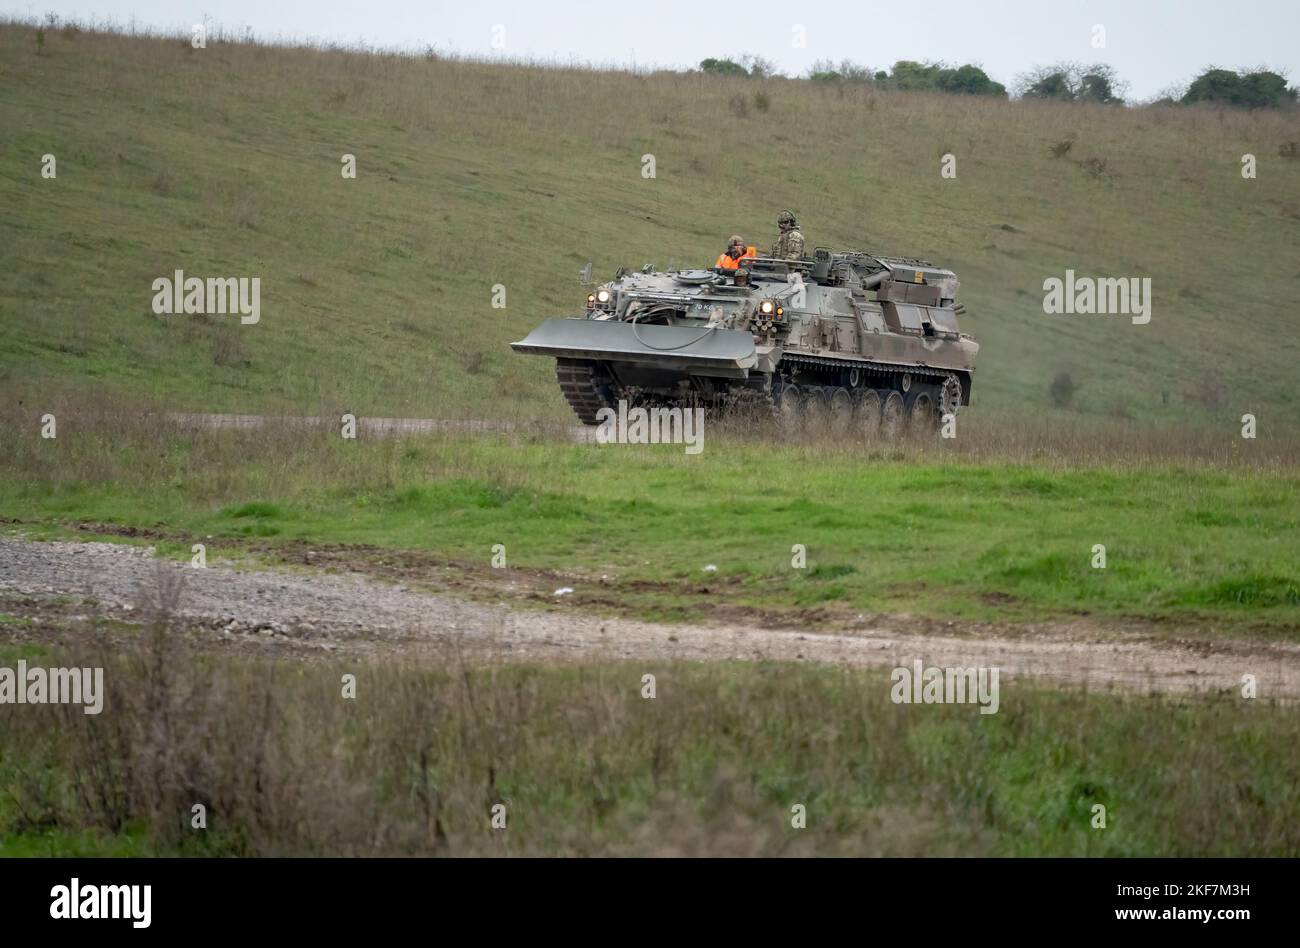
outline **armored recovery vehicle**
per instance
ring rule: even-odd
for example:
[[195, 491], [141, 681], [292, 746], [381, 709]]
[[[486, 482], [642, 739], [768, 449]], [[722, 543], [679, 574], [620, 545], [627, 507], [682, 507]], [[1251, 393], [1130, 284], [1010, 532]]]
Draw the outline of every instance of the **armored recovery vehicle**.
[[795, 427], [813, 418], [826, 419], [837, 428], [890, 435], [937, 426], [942, 416], [970, 403], [977, 342], [958, 328], [957, 278], [953, 272], [922, 260], [817, 248], [812, 260], [749, 259], [741, 270], [623, 271], [588, 295], [583, 317], [549, 319], [511, 348], [518, 352], [554, 357], [559, 388], [583, 424], [598, 424], [597, 412], [619, 402], [724, 407], [747, 402], [767, 406], [783, 423]]

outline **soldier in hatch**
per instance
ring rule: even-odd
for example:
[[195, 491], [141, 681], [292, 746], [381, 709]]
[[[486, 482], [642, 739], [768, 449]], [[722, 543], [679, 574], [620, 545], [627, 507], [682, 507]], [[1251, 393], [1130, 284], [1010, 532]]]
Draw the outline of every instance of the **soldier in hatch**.
[[798, 229], [798, 225], [794, 215], [788, 210], [784, 210], [778, 216], [777, 221], [780, 235], [769, 254], [772, 258], [788, 260], [798, 260], [803, 258], [804, 248], [804, 238]]

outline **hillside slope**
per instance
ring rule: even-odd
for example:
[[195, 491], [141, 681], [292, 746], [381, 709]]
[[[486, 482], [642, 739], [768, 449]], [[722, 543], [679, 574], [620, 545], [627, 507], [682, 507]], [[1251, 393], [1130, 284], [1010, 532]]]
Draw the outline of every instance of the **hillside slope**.
[[[1050, 379], [1066, 370], [1080, 386], [1073, 411], [1226, 426], [1246, 410], [1284, 426], [1296, 408], [1296, 301], [1300, 290], [1300, 161], [1281, 157], [1281, 146], [1300, 139], [1296, 114], [1160, 109], [1137, 110], [868, 91], [801, 81], [603, 73], [216, 43], [200, 51], [179, 40], [52, 32], [39, 56], [33, 29], [0, 25], [0, 385], [9, 400], [60, 393], [83, 399], [148, 398], [191, 410], [334, 410], [438, 416], [564, 416], [547, 361], [514, 355], [507, 346], [545, 316], [579, 311], [578, 269], [591, 260], [600, 279], [620, 265], [708, 264], [736, 230], [761, 247], [773, 238], [776, 211], [794, 208], [810, 244], [920, 255], [955, 268], [969, 312], [963, 327], [981, 340], [976, 409], [1048, 410]], [[232, 317], [154, 316], [151, 282], [180, 268], [188, 275], [261, 277], [261, 322], [245, 327]], [[1153, 318], [1145, 327], [1119, 317], [1044, 315], [1042, 280], [1065, 273], [1152, 278]], [[1242, 154], [1258, 156], [1258, 179], [1242, 180]], [[940, 177], [941, 155], [956, 155], [957, 178]], [[356, 180], [341, 177], [342, 154], [357, 156]], [[57, 156], [57, 179], [41, 178], [43, 154]], [[493, 285], [506, 286], [507, 307], [492, 308]], [[656, 177], [641, 176], [644, 154], [655, 155]], [[1050, 146], [1074, 141], [1060, 158]]]

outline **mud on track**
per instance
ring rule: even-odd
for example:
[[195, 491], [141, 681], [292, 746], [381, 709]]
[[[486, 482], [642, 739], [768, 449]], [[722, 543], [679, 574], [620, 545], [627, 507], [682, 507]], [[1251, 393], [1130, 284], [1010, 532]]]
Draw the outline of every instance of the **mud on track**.
[[437, 661], [451, 648], [466, 659], [568, 663], [623, 660], [802, 661], [856, 667], [909, 665], [918, 657], [931, 666], [999, 666], [1004, 677], [1027, 676], [1093, 688], [1150, 691], [1239, 690], [1243, 673], [1256, 675], [1260, 697], [1300, 696], [1300, 644], [1231, 641], [1197, 645], [1122, 640], [1098, 627], [1096, 634], [978, 635], [913, 633], [867, 625], [831, 632], [741, 624], [657, 624], [570, 611], [528, 610], [468, 601], [355, 575], [245, 570], [214, 563], [203, 569], [153, 557], [147, 549], [106, 543], [38, 542], [0, 537], [0, 609], [33, 621], [0, 626], [6, 641], [66, 640], [66, 630], [98, 618], [139, 623], [159, 607], [160, 589], [178, 590], [172, 614], [217, 648], [306, 659], [332, 654]]

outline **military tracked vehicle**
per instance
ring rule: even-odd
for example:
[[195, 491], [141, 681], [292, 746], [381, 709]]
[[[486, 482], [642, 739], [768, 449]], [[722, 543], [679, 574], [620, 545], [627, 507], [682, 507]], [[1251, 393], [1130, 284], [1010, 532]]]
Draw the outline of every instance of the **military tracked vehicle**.
[[935, 428], [943, 416], [970, 403], [977, 342], [958, 328], [957, 278], [953, 272], [922, 260], [817, 248], [812, 260], [749, 259], [741, 270], [622, 271], [587, 295], [584, 316], [550, 319], [511, 347], [518, 352], [554, 357], [560, 390], [583, 424], [597, 425], [599, 410], [619, 403], [712, 406], [759, 405], [793, 428], [817, 417], [843, 429], [893, 436], [905, 431]]

